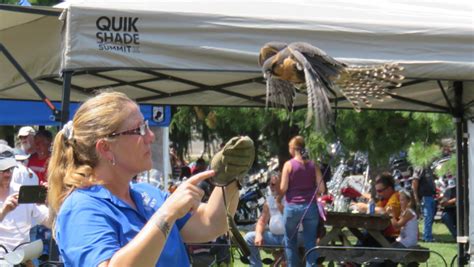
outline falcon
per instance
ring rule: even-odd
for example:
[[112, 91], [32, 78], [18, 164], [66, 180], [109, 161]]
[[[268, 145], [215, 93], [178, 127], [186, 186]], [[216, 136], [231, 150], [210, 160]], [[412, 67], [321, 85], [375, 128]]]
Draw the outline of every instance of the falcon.
[[307, 43], [297, 42], [289, 44], [278, 42], [269, 42], [260, 49], [259, 64], [262, 68], [263, 75], [266, 80], [267, 107], [269, 101], [276, 105], [282, 105], [287, 108], [292, 108], [295, 95], [298, 90], [306, 90], [307, 98], [307, 113], [306, 124], [309, 125], [314, 116], [316, 129], [325, 131], [331, 120], [331, 107], [328, 95], [329, 92], [336, 97], [338, 91], [348, 100], [356, 111], [360, 112], [362, 106], [372, 107], [371, 99], [376, 99], [380, 101], [389, 96], [389, 90], [395, 87], [401, 87], [404, 76], [399, 73], [404, 69], [395, 63], [386, 64], [375, 66], [363, 66], [349, 65], [343, 62], [336, 60], [328, 55], [322, 50]]

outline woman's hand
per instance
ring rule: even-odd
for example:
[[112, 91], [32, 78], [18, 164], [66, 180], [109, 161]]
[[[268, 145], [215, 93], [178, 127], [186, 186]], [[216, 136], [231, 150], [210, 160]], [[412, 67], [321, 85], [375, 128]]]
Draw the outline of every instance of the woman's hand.
[[207, 179], [214, 176], [215, 172], [212, 170], [208, 171], [202, 172], [191, 177], [177, 187], [177, 188], [167, 199], [164, 203], [159, 209], [160, 212], [163, 212], [174, 218], [175, 220], [181, 218], [189, 212], [195, 211], [199, 206], [204, 195], [204, 191], [197, 186], [198, 183]]

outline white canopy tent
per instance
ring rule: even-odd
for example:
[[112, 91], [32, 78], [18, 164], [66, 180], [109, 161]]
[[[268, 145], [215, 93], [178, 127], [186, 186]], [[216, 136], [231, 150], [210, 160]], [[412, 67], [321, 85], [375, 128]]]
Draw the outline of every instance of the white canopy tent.
[[[363, 65], [396, 62], [404, 67], [405, 83], [401, 88], [394, 88], [392, 97], [382, 102], [374, 102], [372, 109], [425, 111], [450, 113], [457, 118], [459, 148], [465, 139], [462, 134], [466, 121], [474, 116], [474, 38], [472, 1], [421, 1], [415, 4], [404, 1], [326, 1], [284, 0], [279, 1], [259, 0], [254, 1], [218, 0], [190, 1], [183, 0], [169, 1], [162, 0], [128, 1], [68, 1], [55, 8], [31, 8], [0, 5], [0, 42], [38, 86], [48, 99], [52, 100], [81, 101], [97, 88], [110, 87], [123, 92], [141, 103], [178, 105], [265, 106], [265, 85], [257, 63], [259, 49], [265, 43], [271, 41], [293, 42], [302, 41], [310, 43], [326, 51], [329, 55], [347, 63]], [[10, 61], [0, 57], [0, 99], [38, 99], [38, 95]], [[460, 156], [462, 170], [458, 171], [458, 188], [467, 188], [466, 179], [468, 159]], [[331, 102], [339, 108], [350, 108], [350, 104], [340, 95], [331, 97]], [[306, 106], [306, 96], [298, 93], [296, 101], [298, 107]], [[466, 226], [461, 235], [468, 235]], [[58, 16], [64, 8], [60, 21]]]
[[[1, 8], [0, 40], [50, 99], [60, 101], [62, 84], [59, 74], [62, 70], [74, 72], [71, 89], [71, 101], [81, 101], [94, 89], [108, 86], [125, 92], [140, 102], [177, 105], [264, 106], [265, 102], [264, 84], [257, 62], [258, 49], [268, 41], [304, 41], [319, 47], [335, 58], [354, 64], [374, 64], [386, 62], [398, 62], [405, 67], [406, 86], [393, 90], [397, 95], [387, 101], [375, 103], [373, 108], [380, 109], [415, 110], [445, 112], [450, 108], [438, 85], [438, 79], [446, 90], [446, 96], [452, 100], [454, 93], [447, 81], [464, 81], [463, 103], [468, 106], [474, 99], [474, 66], [472, 4], [468, 1], [455, 3], [433, 2], [419, 4], [383, 1], [372, 3], [344, 1], [231, 1], [211, 0], [195, 2], [187, 1], [72, 1], [63, 3], [61, 7], [68, 7], [61, 21], [57, 19], [58, 11], [41, 9], [16, 7], [17, 12]], [[8, 61], [1, 61], [0, 98], [16, 98], [38, 99], [29, 86]], [[304, 106], [306, 102], [304, 95], [298, 95], [297, 106]], [[339, 95], [338, 107], [351, 107]], [[121, 19], [125, 19], [124, 25], [126, 29], [120, 29]], [[126, 43], [134, 35], [136, 39], [135, 43]]]

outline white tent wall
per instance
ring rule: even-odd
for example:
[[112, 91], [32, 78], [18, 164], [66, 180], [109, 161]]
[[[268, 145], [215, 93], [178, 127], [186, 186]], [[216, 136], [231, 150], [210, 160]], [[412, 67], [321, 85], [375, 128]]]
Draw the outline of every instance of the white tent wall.
[[[445, 1], [416, 2], [400, 1], [321, 1], [313, 2], [300, 0], [272, 1], [268, 0], [248, 1], [229, 0], [177, 1], [154, 0], [130, 1], [81, 1], [64, 2], [59, 7], [69, 7], [63, 21], [31, 14], [30, 23], [20, 23], [8, 12], [0, 12], [0, 19], [12, 21], [0, 28], [0, 42], [6, 46], [52, 100], [61, 100], [61, 79], [56, 79], [61, 71], [70, 70], [75, 72], [72, 82], [71, 101], [82, 101], [92, 89], [102, 86], [112, 86], [117, 90], [122, 91], [141, 102], [176, 105], [257, 106], [265, 106], [265, 87], [257, 62], [259, 48], [268, 41], [305, 41], [319, 47], [335, 58], [354, 64], [371, 64], [397, 62], [404, 66], [407, 81], [422, 81], [394, 90], [397, 95], [431, 104], [431, 106], [421, 106], [416, 102], [399, 101], [399, 98], [374, 103], [373, 109], [413, 110], [447, 112], [448, 107], [436, 81], [440, 80], [449, 99], [454, 95], [446, 81], [465, 80], [464, 103], [474, 100], [474, 52], [472, 48], [474, 37], [472, 22], [473, 2], [467, 0], [451, 2]], [[9, 64], [0, 60], [0, 98], [37, 98]], [[120, 40], [136, 35], [138, 44], [120, 45]], [[296, 106], [306, 106], [306, 96], [298, 93]], [[38, 55], [32, 56], [31, 43], [41, 44]], [[113, 42], [103, 43], [105, 34], [115, 37]], [[120, 19], [126, 18], [127, 24], [123, 30], [119, 29]], [[340, 100], [337, 107], [351, 107], [348, 102]], [[62, 38], [64, 51], [57, 49]], [[39, 22], [48, 23], [49, 27], [39, 27]], [[113, 21], [116, 31], [107, 26]], [[15, 36], [24, 36], [17, 43]], [[120, 50], [108, 50], [104, 47], [113, 47]], [[61, 66], [58, 56], [63, 56]], [[38, 31], [41, 38], [32, 33]], [[111, 82], [122, 79], [123, 83]]]
[[[288, 1], [271, 1], [267, 0], [251, 1], [225, 1], [209, 0], [196, 2], [188, 1], [155, 1], [143, 1], [139, 6], [135, 1], [69, 1], [65, 37], [65, 51], [62, 69], [78, 69], [92, 67], [139, 67], [204, 70], [259, 71], [256, 61], [258, 50], [265, 43], [272, 40], [288, 42], [305, 41], [322, 48], [330, 55], [344, 61], [358, 63], [375, 63], [390, 61], [402, 62], [407, 68], [406, 72], [408, 77], [443, 79], [471, 79], [474, 72], [472, 44], [472, 5], [467, 1], [452, 2], [438, 1], [422, 3], [402, 1], [323, 1], [312, 2], [302, 0]], [[106, 46], [101, 40], [107, 34], [120, 37], [119, 33], [137, 34], [138, 44], [131, 44], [130, 52], [100, 50]], [[121, 17], [129, 20], [126, 28], [119, 28]]]

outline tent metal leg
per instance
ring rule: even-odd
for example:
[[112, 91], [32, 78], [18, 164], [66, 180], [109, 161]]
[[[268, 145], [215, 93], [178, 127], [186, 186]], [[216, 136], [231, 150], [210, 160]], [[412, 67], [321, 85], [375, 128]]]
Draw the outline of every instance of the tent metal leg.
[[63, 72], [63, 88], [61, 106], [61, 111], [62, 109], [60, 121], [61, 123], [61, 127], [68, 122], [69, 118], [70, 95], [71, 85], [72, 76], [73, 72], [71, 71], [67, 71]]
[[468, 239], [467, 236], [467, 228], [464, 221], [466, 215], [468, 216], [466, 208], [467, 190], [467, 184], [464, 167], [464, 151], [468, 147], [463, 146], [465, 142], [464, 137], [464, 131], [465, 127], [463, 126], [466, 122], [463, 117], [464, 111], [462, 103], [463, 87], [462, 82], [456, 81], [454, 83], [455, 101], [454, 99], [455, 104], [454, 117], [456, 129], [456, 145], [457, 167], [456, 192], [456, 203], [457, 225], [457, 236], [458, 266], [465, 266], [467, 263], [467, 256], [466, 251]]

